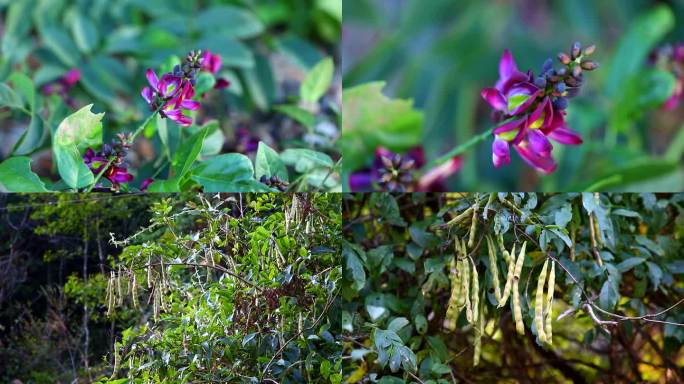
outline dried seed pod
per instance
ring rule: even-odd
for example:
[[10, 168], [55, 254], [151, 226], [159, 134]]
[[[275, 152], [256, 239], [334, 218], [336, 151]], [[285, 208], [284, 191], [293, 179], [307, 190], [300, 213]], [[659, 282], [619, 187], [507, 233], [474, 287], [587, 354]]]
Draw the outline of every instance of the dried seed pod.
[[471, 300], [470, 295], [470, 263], [464, 259], [462, 262], [462, 266], [464, 274], [462, 279], [463, 281], [464, 292], [466, 312], [466, 317], [469, 323], [473, 323], [473, 313]]
[[106, 297], [107, 305], [107, 310], [106, 315], [109, 316], [111, 315], [113, 306], [113, 296], [114, 294], [113, 281], [110, 274], [110, 278], [108, 279], [107, 286], [107, 293]]
[[147, 275], [147, 283], [148, 289], [151, 289], [152, 287], [152, 270], [151, 259], [151, 255], [152, 254], [148, 255]]
[[497, 307], [499, 308], [503, 307], [506, 303], [510, 295], [511, 290], [514, 279], [515, 263], [515, 244], [514, 244], [511, 252], [513, 256], [509, 257], [508, 267], [507, 278], [501, 300]]
[[133, 273], [133, 276], [131, 284], [132, 286], [132, 297], [133, 307], [137, 309], [138, 308], [139, 308], [138, 294], [137, 287], [137, 279], [135, 273]]
[[541, 342], [546, 341], [546, 335], [544, 331], [544, 318], [543, 314], [544, 298], [544, 287], [548, 265], [548, 259], [546, 259], [544, 263], [540, 274], [538, 280], [536, 292], [535, 305], [535, 323], [537, 330], [537, 334]]
[[510, 255], [508, 251], [506, 250], [503, 238], [503, 234], [499, 234], [497, 237], [497, 240], [499, 248], [504, 258], [504, 262], [505, 261], [507, 265], [510, 261]]
[[478, 213], [479, 205], [479, 201], [476, 201], [476, 202], [473, 207], [473, 212], [471, 222], [470, 234], [468, 242], [468, 249], [472, 249], [474, 247], [477, 228]]
[[451, 293], [444, 322], [444, 327], [449, 330], [453, 331], [456, 327], [456, 323], [460, 312], [459, 307], [460, 307], [459, 302], [461, 287], [460, 274], [459, 270], [460, 264], [454, 257], [450, 263], [450, 267]]
[[524, 335], [524, 324], [522, 318], [522, 310], [520, 301], [520, 297], [518, 280], [514, 278], [512, 290], [513, 288], [513, 315], [515, 322], [516, 330], [519, 334]]
[[488, 234], [486, 238], [488, 250], [489, 259], [490, 267], [490, 272], [492, 276], [492, 281], [494, 289], [495, 299], [496, 297], [497, 302], [501, 302], [501, 297], [500, 284], [498, 274], [498, 270], [496, 256], [496, 251], [493, 240], [489, 234]]
[[526, 243], [527, 242], [523, 242], [519, 255], [516, 262], [515, 269], [514, 277], [517, 281], [520, 277], [525, 257]]
[[[475, 330], [474, 351], [473, 362], [473, 366], [477, 366], [479, 363], [481, 355], [481, 341], [484, 330], [484, 313], [481, 313], [479, 318], [478, 325]], [[483, 312], [484, 306], [480, 308], [480, 312]]]
[[473, 208], [471, 207], [470, 207], [449, 221], [446, 225], [448, 228], [458, 224], [462, 222], [466, 218], [471, 216]]
[[547, 302], [547, 307], [545, 323], [546, 341], [550, 344], [552, 344], [552, 319], [553, 299], [555, 287], [555, 263], [556, 262], [552, 261], [548, 279]]
[[479, 312], [479, 278], [476, 265], [471, 259], [472, 267], [472, 301], [473, 321], [475, 324], [478, 320]]

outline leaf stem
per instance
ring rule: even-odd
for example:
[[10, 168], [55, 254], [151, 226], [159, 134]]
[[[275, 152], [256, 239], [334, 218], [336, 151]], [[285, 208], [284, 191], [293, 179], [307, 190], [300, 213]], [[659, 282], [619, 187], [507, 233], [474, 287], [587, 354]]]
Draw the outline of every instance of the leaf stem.
[[109, 167], [114, 160], [114, 158], [112, 158], [108, 160], [108, 161], [98, 173], [95, 178], [93, 183], [89, 186], [86, 192], [91, 192], [92, 190], [97, 184], [100, 179]]

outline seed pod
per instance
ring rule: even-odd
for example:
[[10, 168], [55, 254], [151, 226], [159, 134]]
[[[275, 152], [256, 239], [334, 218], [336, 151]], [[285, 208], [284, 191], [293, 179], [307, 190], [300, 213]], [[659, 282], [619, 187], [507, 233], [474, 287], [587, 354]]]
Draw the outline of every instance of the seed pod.
[[147, 283], [148, 289], [151, 289], [152, 287], [152, 272], [151, 259], [151, 255], [152, 254], [148, 255], [147, 278]]
[[451, 227], [458, 224], [468, 217], [472, 216], [472, 212], [473, 208], [471, 207], [470, 207], [455, 217], [446, 224], [447, 227]]
[[119, 345], [115, 341], [113, 355], [114, 353], [114, 362], [112, 378], [116, 376], [119, 370], [120, 361], [119, 354]]
[[[479, 363], [481, 355], [481, 341], [484, 330], [484, 313], [481, 313], [479, 318], [478, 325], [475, 329], [474, 352], [473, 362], [473, 366], [477, 366]], [[480, 312], [483, 312], [484, 306], [480, 308]]]
[[473, 208], [472, 220], [471, 223], [470, 234], [468, 242], [468, 249], [472, 249], [474, 247], [477, 227], [478, 215], [477, 216], [479, 206], [479, 202], [476, 202]]
[[451, 294], [448, 305], [446, 316], [444, 322], [444, 327], [449, 330], [453, 331], [456, 327], [456, 323], [460, 312], [459, 307], [460, 307], [459, 302], [461, 287], [461, 278], [459, 270], [461, 264], [454, 258], [450, 263]]
[[552, 320], [553, 298], [555, 287], [555, 262], [551, 261], [551, 268], [548, 279], [547, 302], [547, 309], [545, 323], [546, 341], [550, 344], [552, 344]]
[[513, 315], [515, 322], [516, 330], [519, 334], [524, 335], [524, 324], [522, 318], [522, 310], [520, 301], [520, 297], [518, 281], [517, 279], [514, 279], [513, 284]]
[[516, 262], [514, 276], [515, 280], [519, 280], [525, 257], [526, 243], [524, 241]]
[[138, 298], [137, 283], [137, 279], [134, 271], [131, 284], [132, 286], [132, 297], [133, 307], [137, 309], [139, 306]]
[[112, 296], [113, 294], [113, 282], [111, 278], [110, 277], [107, 281], [106, 298], [107, 306], [107, 310], [106, 314], [107, 316], [111, 315], [111, 312], [113, 304]]
[[497, 237], [497, 240], [499, 248], [502, 253], [502, 254], [507, 265], [510, 261], [510, 256], [509, 252], [505, 249], [505, 246], [503, 238], [503, 234], [499, 234]]
[[469, 323], [473, 323], [473, 313], [470, 295], [470, 264], [464, 259], [462, 262], [463, 271], [464, 273], [462, 278], [464, 290], [463, 296], [465, 297], [466, 317]]
[[543, 314], [544, 298], [543, 294], [544, 284], [546, 279], [546, 275], [548, 266], [548, 259], [546, 259], [544, 263], [540, 274], [538, 280], [536, 292], [535, 307], [535, 324], [537, 329], [537, 333], [539, 340], [543, 342], [546, 341], [546, 335], [544, 331], [544, 318]]
[[[505, 284], [503, 293], [502, 298], [497, 307], [500, 308], [504, 306], [509, 298], [514, 278], [515, 262], [515, 257], [510, 255], [508, 265], [507, 279]], [[515, 256], [515, 245], [514, 243], [511, 253]]]
[[473, 318], [473, 322], [477, 324], [479, 313], [479, 278], [476, 265], [471, 259], [472, 267], [472, 298]]
[[488, 250], [490, 266], [490, 272], [492, 276], [492, 281], [496, 300], [499, 302], [501, 301], [501, 295], [496, 256], [496, 252], [493, 240], [489, 234], [486, 238]]

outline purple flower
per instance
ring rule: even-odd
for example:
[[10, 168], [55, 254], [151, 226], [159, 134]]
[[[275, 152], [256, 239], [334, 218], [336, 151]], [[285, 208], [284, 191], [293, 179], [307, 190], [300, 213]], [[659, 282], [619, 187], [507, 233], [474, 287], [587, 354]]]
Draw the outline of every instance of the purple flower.
[[147, 178], [141, 183], [140, 190], [140, 191], [144, 192], [147, 191], [148, 187], [154, 182], [154, 179], [152, 178]]
[[106, 158], [102, 153], [97, 153], [89, 147], [83, 157], [85, 164], [90, 168], [94, 175], [100, 174], [105, 166], [107, 168], [101, 176], [112, 182], [112, 189], [119, 191], [121, 183], [128, 183], [134, 179], [133, 175], [129, 174], [126, 166], [124, 162], [118, 160], [118, 158], [110, 159]]
[[[202, 57], [202, 65], [201, 70], [209, 72], [215, 75], [218, 73], [221, 68], [222, 64], [222, 60], [220, 55], [214, 54], [209, 50], [205, 50]], [[216, 82], [214, 86], [215, 89], [223, 89], [229, 87], [230, 83], [227, 79], [223, 78], [216, 78]]]
[[672, 93], [662, 106], [663, 109], [669, 111], [676, 108], [684, 97], [684, 44], [678, 43], [673, 46], [668, 44], [655, 50], [650, 57], [651, 64], [653, 64], [659, 68], [670, 72], [674, 75], [676, 80], [674, 89]]
[[374, 162], [371, 168], [352, 173], [349, 178], [349, 185], [352, 192], [378, 190], [397, 192], [416, 191], [442, 191], [446, 190], [444, 183], [447, 177], [460, 170], [462, 162], [460, 157], [456, 157], [441, 165], [427, 171], [421, 177], [416, 178], [417, 171], [426, 164], [424, 153], [421, 147], [414, 148], [403, 154], [394, 153], [385, 148], [380, 147], [376, 149]]
[[54, 94], [59, 94], [70, 107], [75, 107], [75, 102], [68, 96], [68, 92], [71, 88], [77, 84], [80, 79], [80, 71], [75, 68], [69, 70], [65, 75], [58, 79], [52, 82], [47, 84], [42, 87], [42, 93], [47, 96]]
[[493, 131], [494, 139], [492, 146], [492, 162], [496, 168], [510, 164], [510, 147], [512, 146], [529, 165], [544, 173], [551, 173], [558, 167], [552, 156], [553, 146], [549, 139], [568, 145], [578, 145], [582, 143], [580, 135], [567, 127], [565, 119], [568, 98], [577, 94], [583, 80], [582, 70], [593, 70], [599, 65], [585, 58], [595, 51], [593, 46], [581, 51], [577, 42], [573, 47], [573, 55], [560, 54], [559, 59], [566, 67], [554, 70], [550, 59], [545, 62], [540, 76], [536, 78], [532, 71], [520, 72], [510, 52], [505, 50], [499, 64], [499, 79], [494, 88], [484, 88], [480, 94], [495, 110], [494, 117], [496, 121], [508, 120]]

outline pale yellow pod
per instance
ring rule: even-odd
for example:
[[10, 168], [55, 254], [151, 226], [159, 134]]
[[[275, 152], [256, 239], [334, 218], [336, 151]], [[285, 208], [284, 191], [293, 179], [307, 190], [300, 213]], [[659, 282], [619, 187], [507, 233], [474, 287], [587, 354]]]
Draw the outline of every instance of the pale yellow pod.
[[151, 255], [152, 254], [148, 255], [147, 278], [147, 283], [148, 289], [151, 289], [152, 287], [152, 272], [151, 259]]
[[505, 249], [505, 246], [503, 238], [503, 234], [499, 234], [497, 237], [497, 240], [499, 248], [504, 258], [504, 262], [505, 261], [507, 265], [510, 261], [510, 256], [509, 252]]
[[451, 294], [448, 305], [447, 311], [443, 325], [447, 329], [453, 331], [456, 327], [456, 323], [460, 312], [459, 307], [461, 285], [459, 267], [460, 265], [454, 257], [450, 263], [450, 267]]
[[546, 341], [546, 335], [544, 329], [544, 317], [543, 313], [544, 299], [544, 287], [548, 266], [548, 259], [546, 259], [544, 263], [540, 274], [538, 280], [536, 292], [535, 307], [535, 323], [537, 330], [537, 334], [541, 342]]
[[553, 299], [555, 287], [555, 263], [553, 260], [551, 263], [551, 270], [549, 274], [548, 280], [547, 301], [547, 309], [545, 323], [546, 341], [550, 344], [552, 344], [552, 319]]
[[473, 314], [472, 305], [470, 297], [470, 263], [465, 259], [462, 261], [463, 265], [463, 269], [464, 273], [463, 278], [464, 293], [463, 294], [465, 297], [466, 317], [469, 323], [473, 323]]
[[500, 284], [498, 274], [498, 270], [496, 256], [496, 251], [493, 240], [489, 234], [486, 236], [488, 250], [490, 266], [490, 270], [492, 277], [492, 281], [494, 289], [495, 299], [496, 297], [497, 302], [501, 302], [501, 295]]
[[455, 217], [446, 224], [447, 227], [451, 227], [458, 224], [468, 217], [472, 216], [472, 212], [473, 208], [471, 207]]
[[[507, 279], [504, 287], [504, 291], [502, 295], [502, 298], [498, 305], [498, 309], [504, 306], [509, 298], [514, 278], [515, 262], [515, 257], [510, 257], [508, 265]], [[515, 243], [512, 249], [512, 254], [515, 255]]]
[[515, 268], [514, 279], [518, 280], [520, 277], [522, 269], [524, 263], [526, 246], [526, 242], [523, 242], [521, 249], [516, 262]]
[[478, 325], [475, 330], [474, 351], [473, 366], [477, 366], [479, 363], [481, 355], [481, 341], [484, 330], [484, 306], [480, 310], [481, 314], [479, 318]]
[[477, 270], [476, 265], [471, 259], [472, 265], [472, 296], [473, 318], [473, 322], [476, 323], [478, 322], [479, 310], [479, 276]]
[[515, 322], [516, 330], [519, 334], [524, 335], [525, 333], [524, 328], [524, 324], [522, 318], [522, 311], [521, 307], [518, 280], [514, 278], [513, 285], [513, 315]]
[[472, 249], [474, 247], [477, 228], [478, 214], [479, 205], [479, 201], [478, 200], [473, 207], [472, 219], [471, 223], [470, 234], [468, 242], [468, 249]]

